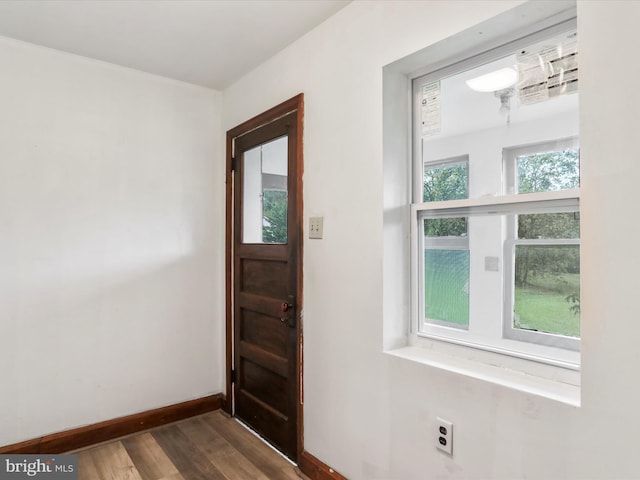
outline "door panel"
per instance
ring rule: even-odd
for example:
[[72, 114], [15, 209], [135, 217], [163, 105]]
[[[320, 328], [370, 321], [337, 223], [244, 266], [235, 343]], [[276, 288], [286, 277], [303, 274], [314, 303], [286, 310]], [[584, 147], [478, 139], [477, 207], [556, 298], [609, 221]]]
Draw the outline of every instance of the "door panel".
[[299, 385], [299, 310], [295, 300], [299, 290], [298, 264], [301, 240], [298, 201], [299, 189], [297, 160], [297, 113], [293, 112], [235, 138], [236, 170], [234, 174], [233, 308], [234, 356], [235, 381], [233, 385], [234, 415], [241, 419], [289, 457], [296, 460], [298, 451]]
[[280, 260], [249, 258], [243, 258], [241, 261], [240, 272], [239, 272], [242, 283], [242, 293], [252, 293], [272, 298], [278, 298], [285, 299], [290, 292], [289, 285], [288, 270], [289, 266], [287, 261]]
[[281, 357], [286, 357], [287, 351], [287, 338], [286, 331], [280, 327], [280, 318], [264, 315], [250, 310], [246, 310], [242, 318], [243, 324], [240, 328], [242, 334], [241, 340]]

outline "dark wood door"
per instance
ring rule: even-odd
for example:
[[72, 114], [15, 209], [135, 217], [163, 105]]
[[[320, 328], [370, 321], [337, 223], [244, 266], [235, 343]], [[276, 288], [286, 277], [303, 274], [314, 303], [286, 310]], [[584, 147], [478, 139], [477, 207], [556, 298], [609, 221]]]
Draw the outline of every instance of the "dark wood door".
[[300, 169], [298, 123], [300, 111], [296, 110], [233, 138], [234, 161], [233, 190], [233, 390], [234, 414], [294, 461], [297, 461], [301, 414], [300, 383], [300, 296], [301, 290], [299, 268], [301, 246]]

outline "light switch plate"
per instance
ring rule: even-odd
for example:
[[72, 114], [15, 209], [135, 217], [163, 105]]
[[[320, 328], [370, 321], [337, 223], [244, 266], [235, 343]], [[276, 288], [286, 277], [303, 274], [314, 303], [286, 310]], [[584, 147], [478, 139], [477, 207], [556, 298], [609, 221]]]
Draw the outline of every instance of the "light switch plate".
[[309, 217], [309, 239], [323, 239], [323, 217]]

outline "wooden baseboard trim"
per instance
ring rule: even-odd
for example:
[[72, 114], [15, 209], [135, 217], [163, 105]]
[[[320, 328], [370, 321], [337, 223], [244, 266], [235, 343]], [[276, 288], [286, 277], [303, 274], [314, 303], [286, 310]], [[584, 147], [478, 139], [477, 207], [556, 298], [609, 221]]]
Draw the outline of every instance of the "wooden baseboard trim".
[[0, 454], [51, 454], [67, 452], [159, 426], [216, 410], [221, 407], [223, 394], [216, 394], [189, 401], [110, 420], [91, 425], [85, 426], [6, 446], [0, 447]]
[[301, 471], [312, 480], [346, 480], [348, 479], [306, 451], [303, 451], [300, 457], [298, 464]]

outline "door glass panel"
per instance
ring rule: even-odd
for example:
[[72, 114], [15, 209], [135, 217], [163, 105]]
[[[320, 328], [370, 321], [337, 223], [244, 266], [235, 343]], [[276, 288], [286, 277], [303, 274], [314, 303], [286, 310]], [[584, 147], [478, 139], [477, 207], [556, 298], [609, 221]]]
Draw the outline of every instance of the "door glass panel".
[[254, 243], [283, 244], [287, 243], [288, 226], [287, 222], [288, 204], [287, 179], [288, 173], [288, 137], [284, 136], [246, 151], [243, 156], [243, 199], [242, 208], [243, 230], [242, 235], [243, 243]]

